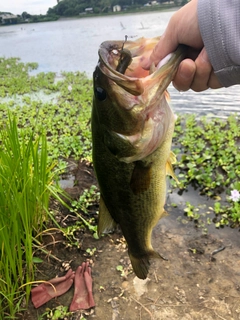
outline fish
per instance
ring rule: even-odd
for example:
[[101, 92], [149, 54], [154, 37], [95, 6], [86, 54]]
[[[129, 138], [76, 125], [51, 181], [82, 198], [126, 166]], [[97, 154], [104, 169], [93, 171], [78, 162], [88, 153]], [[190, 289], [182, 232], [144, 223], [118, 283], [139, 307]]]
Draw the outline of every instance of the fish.
[[152, 246], [151, 239], [153, 229], [158, 222], [166, 213], [164, 208], [166, 195], [166, 174], [170, 175], [177, 180], [172, 165], [177, 159], [171, 150], [172, 137], [176, 118], [168, 103], [169, 97], [166, 89], [173, 78], [180, 63], [183, 59], [186, 51], [184, 46], [179, 46], [176, 51], [169, 55], [162, 64], [147, 71], [141, 67], [143, 59], [149, 56], [159, 39], [155, 38], [140, 38], [134, 41], [106, 41], [101, 44], [98, 51], [99, 59], [93, 75], [93, 89], [94, 89], [91, 120], [92, 140], [92, 155], [93, 165], [100, 191], [98, 227], [98, 235], [111, 232], [119, 225], [126, 240], [130, 259], [134, 273], [141, 279], [147, 279], [152, 258], [164, 258], [161, 254], [155, 251]]

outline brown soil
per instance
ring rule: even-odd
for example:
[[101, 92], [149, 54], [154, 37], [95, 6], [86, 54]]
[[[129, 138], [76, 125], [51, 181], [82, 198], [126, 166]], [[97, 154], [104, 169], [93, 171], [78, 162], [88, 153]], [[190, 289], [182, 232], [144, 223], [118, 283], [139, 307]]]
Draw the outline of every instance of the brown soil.
[[[37, 266], [36, 280], [44, 279], [48, 280], [54, 277], [63, 275], [70, 266], [74, 270], [84, 261], [89, 260], [92, 266], [93, 292], [96, 305], [94, 309], [82, 314], [86, 319], [107, 320], [131, 320], [168, 319], [175, 320], [206, 319], [240, 319], [240, 273], [239, 230], [227, 228], [217, 230], [212, 226], [208, 227], [208, 234], [203, 234], [204, 227], [196, 228], [195, 224], [184, 217], [183, 204], [189, 197], [199, 203], [210, 205], [207, 199], [201, 196], [196, 191], [185, 195], [170, 194], [167, 200], [166, 209], [170, 214], [159, 222], [153, 232], [153, 247], [169, 260], [152, 261], [150, 272], [147, 281], [140, 280], [133, 274], [127, 252], [126, 244], [119, 230], [98, 240], [93, 238], [92, 233], [86, 230], [74, 231], [75, 242], [79, 243], [79, 249], [76, 245], [68, 246], [70, 242], [57, 231], [43, 237], [46, 248], [55, 258], [45, 254], [38, 254], [45, 261]], [[92, 168], [83, 163], [79, 163], [75, 175], [75, 187], [66, 189], [73, 197], [78, 198], [81, 191], [96, 182], [94, 177]], [[69, 306], [73, 295], [73, 287], [66, 294], [50, 301], [39, 309], [35, 309], [30, 301], [27, 312], [21, 318], [27, 320], [37, 320], [48, 308], [52, 309], [60, 305]], [[59, 207], [58, 221], [63, 226], [72, 225], [76, 220], [74, 215]], [[81, 312], [75, 312], [63, 319], [81, 319]], [[213, 251], [224, 246], [225, 249], [212, 256]], [[123, 273], [115, 268], [119, 265], [123, 266]], [[176, 208], [170, 206], [171, 201], [178, 204]], [[85, 251], [89, 248], [97, 250], [92, 250], [91, 255]], [[95, 218], [97, 206], [92, 211]]]

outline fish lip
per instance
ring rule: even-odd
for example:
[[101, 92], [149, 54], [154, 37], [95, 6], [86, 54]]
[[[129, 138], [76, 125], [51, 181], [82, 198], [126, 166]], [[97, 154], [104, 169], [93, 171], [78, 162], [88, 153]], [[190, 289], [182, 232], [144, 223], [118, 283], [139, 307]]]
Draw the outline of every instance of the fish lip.
[[120, 48], [121, 50], [123, 45], [122, 41], [106, 41], [101, 44], [98, 52], [99, 56], [99, 60], [98, 67], [104, 75], [113, 81], [127, 92], [135, 96], [140, 96], [144, 91], [144, 87], [142, 82], [140, 78], [134, 77], [130, 77], [126, 75], [119, 72], [110, 65], [109, 61], [111, 58], [111, 54], [114, 54], [112, 50], [117, 50], [120, 54]]
[[[140, 78], [126, 76], [126, 75], [119, 72], [115, 69], [109, 64], [110, 53], [111, 51], [114, 55], [113, 50], [117, 50], [117, 51], [121, 50], [123, 43], [124, 42], [118, 41], [106, 41], [101, 44], [99, 49], [98, 51], [99, 59], [107, 69], [108, 70], [116, 76], [121, 79], [126, 79], [134, 81], [134, 80], [138, 80]], [[104, 72], [104, 68], [101, 65], [101, 63], [98, 64], [98, 65], [102, 72], [107, 75], [109, 75]]]
[[[142, 79], [160, 77], [164, 70], [171, 66], [178, 66], [180, 62], [184, 59], [187, 46], [183, 45], [179, 45], [177, 49], [162, 60], [158, 65], [155, 71], [148, 75], [144, 77], [134, 77], [128, 76], [119, 72], [110, 65], [109, 61], [110, 57], [110, 53], [114, 54], [113, 51], [116, 50], [118, 51], [122, 49], [123, 45], [123, 41], [106, 41], [101, 44], [98, 52], [99, 56], [99, 67], [104, 74], [108, 76], [111, 74], [105, 72], [104, 68], [106, 66], [107, 70], [118, 78], [124, 80], [136, 81]], [[164, 60], [169, 56], [169, 57], [165, 62]], [[103, 67], [100, 65], [102, 61]], [[130, 41], [125, 42], [129, 43]]]
[[[99, 60], [98, 67], [103, 74], [109, 79], [114, 82], [119, 86], [123, 88], [126, 92], [134, 96], [144, 96], [147, 100], [151, 95], [152, 97], [157, 93], [158, 97], [164, 93], [172, 80], [176, 72], [180, 62], [182, 61], [185, 56], [186, 49], [187, 47], [181, 44], [177, 49], [164, 64], [157, 67], [155, 71], [150, 74], [143, 77], [138, 77], [124, 74], [117, 71], [114, 64], [114, 60], [116, 57], [114, 54], [114, 50], [117, 50], [119, 55], [122, 49], [123, 45], [123, 41], [106, 41], [101, 44], [98, 52], [99, 56]], [[140, 57], [144, 54], [144, 50], [139, 53], [141, 54], [134, 53], [134, 45], [132, 48], [131, 46], [135, 41], [128, 41], [124, 43], [126, 49], [128, 49], [134, 56], [132, 57]], [[152, 94], [148, 94], [148, 92], [152, 92]]]

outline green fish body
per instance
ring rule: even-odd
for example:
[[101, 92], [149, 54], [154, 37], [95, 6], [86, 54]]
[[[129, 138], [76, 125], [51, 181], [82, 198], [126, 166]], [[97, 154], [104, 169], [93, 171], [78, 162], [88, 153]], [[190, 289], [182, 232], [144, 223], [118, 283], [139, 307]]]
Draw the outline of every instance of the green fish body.
[[92, 114], [93, 163], [101, 193], [98, 228], [98, 235], [112, 230], [115, 224], [119, 224], [128, 245], [128, 251], [134, 272], [140, 279], [145, 279], [148, 273], [151, 259], [162, 257], [153, 248], [151, 242], [152, 231], [159, 219], [165, 215], [164, 207], [166, 195], [166, 174], [170, 174], [175, 178], [172, 168], [175, 158], [171, 150], [172, 137], [174, 129], [175, 117], [167, 102], [168, 96], [166, 89], [173, 77], [184, 54], [184, 48], [179, 48], [169, 59], [165, 64], [150, 74], [140, 66], [141, 57], [151, 51], [159, 39], [146, 39], [142, 38], [134, 42], [128, 41], [124, 43], [118, 41], [104, 42], [99, 49], [99, 62], [93, 75], [94, 85], [94, 92]]

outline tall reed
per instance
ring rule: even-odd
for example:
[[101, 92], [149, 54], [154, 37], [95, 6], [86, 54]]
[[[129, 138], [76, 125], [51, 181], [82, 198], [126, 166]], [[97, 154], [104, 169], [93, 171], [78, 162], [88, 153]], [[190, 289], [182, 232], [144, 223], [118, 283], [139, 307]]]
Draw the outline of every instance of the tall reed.
[[52, 184], [54, 176], [52, 166], [48, 166], [47, 147], [46, 138], [44, 134], [35, 137], [34, 132], [18, 129], [16, 119], [9, 116], [9, 121], [0, 132], [0, 243], [0, 319], [13, 319], [15, 314], [28, 302], [30, 291], [30, 286], [23, 286], [28, 282], [33, 281], [34, 273], [32, 242], [33, 237], [43, 229], [43, 224], [47, 217], [47, 211], [51, 192], [49, 186]]

